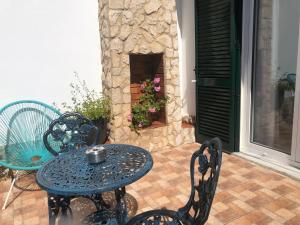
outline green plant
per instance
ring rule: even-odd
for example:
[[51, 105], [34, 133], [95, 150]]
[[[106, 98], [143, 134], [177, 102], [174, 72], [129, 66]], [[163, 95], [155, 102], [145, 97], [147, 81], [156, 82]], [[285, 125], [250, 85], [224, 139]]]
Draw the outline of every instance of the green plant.
[[134, 104], [132, 107], [131, 113], [128, 117], [128, 121], [131, 122], [130, 127], [129, 125], [130, 128], [138, 133], [138, 129], [149, 126], [153, 123], [152, 122], [151, 116], [155, 113], [159, 112], [162, 108], [167, 102], [169, 98], [170, 97], [166, 96], [162, 97], [160, 94], [161, 88], [160, 83], [160, 79], [161, 78], [157, 77], [152, 80], [148, 79], [143, 82], [142, 81], [141, 88], [142, 94], [139, 98], [139, 99], [138, 103]]
[[288, 76], [290, 76], [293, 74], [284, 73], [278, 81], [277, 85], [279, 89], [280, 90], [293, 92], [292, 93], [296, 92], [295, 91], [295, 81], [291, 80], [292, 79]]
[[110, 105], [110, 100], [106, 97], [102, 96], [102, 94], [88, 88], [85, 81], [80, 79], [77, 73], [75, 73], [76, 81], [70, 84], [71, 88], [72, 101], [72, 105], [68, 105], [66, 102], [62, 103], [62, 108], [66, 111], [71, 111], [80, 113], [91, 120], [96, 121], [102, 119], [110, 120], [111, 116]]

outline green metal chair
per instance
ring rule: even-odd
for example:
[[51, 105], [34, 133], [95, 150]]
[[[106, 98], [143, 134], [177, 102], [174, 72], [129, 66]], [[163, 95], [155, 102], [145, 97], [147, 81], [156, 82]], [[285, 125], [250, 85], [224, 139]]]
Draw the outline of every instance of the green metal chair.
[[60, 112], [54, 108], [41, 102], [30, 100], [24, 100], [18, 101], [9, 104], [0, 109], [0, 166], [6, 167], [11, 171], [16, 169], [16, 174], [10, 173], [12, 176], [12, 183], [6, 198], [2, 209], [5, 209], [8, 199], [16, 180], [17, 180], [19, 171], [29, 171], [38, 170], [42, 164], [53, 158], [52, 154], [48, 152], [43, 142], [43, 134], [48, 128], [51, 121], [59, 117]]

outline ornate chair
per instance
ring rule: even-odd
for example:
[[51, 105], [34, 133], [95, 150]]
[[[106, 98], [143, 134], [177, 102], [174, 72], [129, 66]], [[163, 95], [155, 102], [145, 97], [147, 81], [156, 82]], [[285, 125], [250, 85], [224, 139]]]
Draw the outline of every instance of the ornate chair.
[[[93, 145], [97, 143], [98, 129], [91, 121], [78, 113], [68, 112], [63, 114], [58, 118], [52, 121], [50, 125], [48, 130], [44, 133], [43, 140], [45, 145], [49, 152], [55, 156], [62, 154], [68, 151], [73, 151], [80, 148], [80, 147]], [[90, 199], [95, 203], [101, 202], [99, 204], [108, 208], [109, 207], [104, 201], [101, 194], [93, 196], [67, 196], [49, 195], [48, 197], [50, 200], [49, 209], [49, 213], [52, 213], [53, 215], [58, 214], [59, 209], [62, 208], [62, 214], [66, 215], [68, 210], [72, 216], [72, 211], [70, 207], [69, 207], [71, 199], [82, 197]], [[100, 208], [97, 210], [101, 210]]]
[[91, 121], [78, 113], [72, 113], [68, 112], [63, 114], [58, 118], [51, 123], [48, 130], [44, 133], [43, 140], [45, 145], [49, 152], [56, 156], [64, 152], [71, 150], [77, 149], [83, 146], [90, 146], [97, 143], [98, 132], [99, 132], [97, 127], [93, 125]]
[[[191, 181], [191, 195], [186, 205], [177, 211], [174, 211], [165, 209], [148, 211], [136, 216], [129, 221], [126, 225], [137, 225], [146, 224], [144, 225], [152, 224], [175, 225], [179, 224], [196, 225], [204, 224], [208, 218], [215, 193], [220, 172], [222, 157], [222, 146], [219, 138], [215, 138], [211, 140], [204, 142], [198, 151], [197, 151], [192, 155], [190, 167]], [[195, 179], [196, 172], [199, 173], [199, 180]]]
[[[30, 100], [23, 100], [15, 102], [9, 104], [0, 109], [0, 165], [9, 169], [12, 177], [12, 182], [3, 207], [2, 209], [6, 209], [7, 202], [10, 194], [15, 183], [19, 178], [19, 171], [31, 171], [39, 169], [42, 164], [54, 157], [48, 152], [43, 143], [43, 134], [47, 129], [52, 120], [57, 118], [60, 114], [60, 112], [52, 107], [41, 102]], [[15, 175], [12, 170], [16, 170]]]

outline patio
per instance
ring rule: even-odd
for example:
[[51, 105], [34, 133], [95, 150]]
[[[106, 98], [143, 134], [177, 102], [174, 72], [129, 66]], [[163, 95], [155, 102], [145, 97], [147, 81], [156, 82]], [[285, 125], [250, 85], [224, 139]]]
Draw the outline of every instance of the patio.
[[[209, 219], [207, 224], [213, 225], [224, 224], [236, 224], [240, 225], [249, 224], [299, 224], [300, 218], [300, 183], [292, 179], [257, 165], [233, 155], [223, 154], [223, 161], [221, 171], [221, 175]], [[138, 212], [141, 212], [156, 208], [167, 207], [173, 209], [177, 209], [185, 204], [190, 192], [189, 188], [190, 184], [189, 175], [189, 163], [192, 152], [198, 148], [199, 144], [188, 144], [174, 148], [152, 153], [154, 161], [154, 166], [150, 173], [143, 178], [128, 187], [127, 191], [136, 198], [138, 205]], [[24, 192], [17, 197], [14, 201], [6, 210], [0, 212], [0, 217], [1, 225], [39, 225], [48, 224], [48, 215], [46, 194], [43, 190], [34, 192]], [[3, 199], [10, 184], [9, 180], [1, 182], [0, 199]], [[18, 194], [15, 189], [14, 196]]]

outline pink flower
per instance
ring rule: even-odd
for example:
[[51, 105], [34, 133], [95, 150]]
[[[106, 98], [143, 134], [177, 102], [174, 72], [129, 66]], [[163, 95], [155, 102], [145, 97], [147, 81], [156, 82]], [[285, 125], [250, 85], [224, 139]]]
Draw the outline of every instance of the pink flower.
[[153, 82], [156, 84], [160, 83], [160, 79], [161, 78], [157, 77], [153, 79], [155, 80]]
[[129, 114], [127, 118], [128, 122], [132, 122], [132, 114]]
[[156, 112], [156, 108], [149, 108], [148, 111], [152, 113]]
[[154, 88], [156, 92], [159, 92], [161, 89], [161, 87], [159, 86], [155, 86]]

